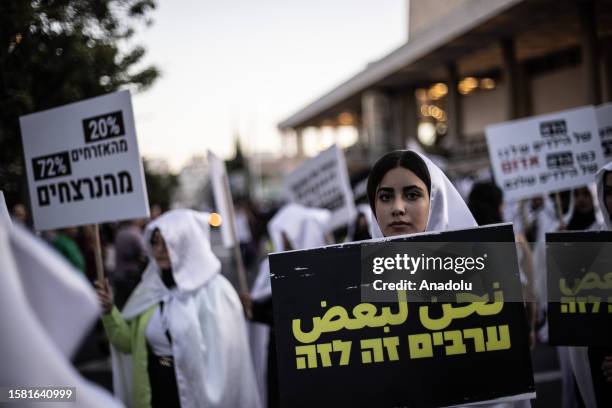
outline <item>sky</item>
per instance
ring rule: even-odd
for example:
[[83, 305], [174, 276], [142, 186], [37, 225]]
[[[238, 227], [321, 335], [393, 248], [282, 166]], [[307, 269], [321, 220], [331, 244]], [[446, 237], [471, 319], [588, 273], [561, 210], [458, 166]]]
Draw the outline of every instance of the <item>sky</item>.
[[225, 159], [234, 154], [234, 134], [239, 133], [245, 152], [280, 152], [281, 144], [277, 124], [363, 69], [369, 63], [384, 56], [404, 43], [407, 37], [406, 0], [215, 0], [159, 0], [157, 9], [151, 13], [153, 26], [140, 28], [133, 42], [144, 46], [147, 51], [143, 64], [155, 64], [163, 74], [150, 90], [134, 95], [133, 100], [140, 150], [145, 158], [164, 158], [176, 172], [194, 155], [205, 155], [208, 148]]

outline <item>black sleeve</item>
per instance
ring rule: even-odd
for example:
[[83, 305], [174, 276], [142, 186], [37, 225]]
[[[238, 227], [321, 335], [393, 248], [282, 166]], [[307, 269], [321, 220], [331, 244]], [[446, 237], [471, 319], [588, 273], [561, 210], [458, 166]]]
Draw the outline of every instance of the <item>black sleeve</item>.
[[252, 320], [256, 322], [263, 323], [268, 325], [273, 326], [273, 318], [272, 297], [271, 296], [258, 300], [252, 300]]

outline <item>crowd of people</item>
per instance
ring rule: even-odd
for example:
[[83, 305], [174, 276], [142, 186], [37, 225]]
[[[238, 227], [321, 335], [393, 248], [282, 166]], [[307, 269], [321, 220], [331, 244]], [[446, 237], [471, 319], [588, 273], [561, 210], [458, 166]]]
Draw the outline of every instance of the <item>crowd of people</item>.
[[[518, 203], [504, 203], [502, 191], [490, 180], [475, 182], [468, 197], [463, 197], [442, 170], [424, 155], [407, 149], [384, 154], [372, 167], [367, 182], [367, 193], [357, 205], [358, 214], [341, 235], [328, 230], [331, 214], [328, 210], [286, 204], [276, 211], [263, 215], [253, 203], [244, 200], [236, 205], [241, 251], [253, 282], [250, 292], [237, 292], [221, 272], [221, 264], [210, 243], [211, 230], [207, 213], [183, 209], [172, 210], [145, 220], [133, 220], [102, 227], [101, 232], [107, 280], [96, 280], [95, 233], [90, 227], [70, 228], [44, 234], [44, 239], [95, 286], [102, 311], [103, 327], [110, 345], [113, 371], [113, 392], [130, 407], [279, 407], [272, 296], [268, 253], [318, 247], [329, 244], [376, 238], [453, 230], [511, 221], [514, 227], [531, 345], [548, 342], [546, 318], [547, 314], [545, 233], [556, 231], [612, 229], [612, 162], [601, 169], [593, 185], [577, 188], [565, 194], [565, 201], [557, 194]], [[558, 352], [563, 378], [563, 406], [612, 407], [612, 348], [559, 347]], [[27, 208], [17, 204], [12, 212], [15, 221], [28, 225]], [[518, 401], [494, 406], [530, 406], [527, 401]]]

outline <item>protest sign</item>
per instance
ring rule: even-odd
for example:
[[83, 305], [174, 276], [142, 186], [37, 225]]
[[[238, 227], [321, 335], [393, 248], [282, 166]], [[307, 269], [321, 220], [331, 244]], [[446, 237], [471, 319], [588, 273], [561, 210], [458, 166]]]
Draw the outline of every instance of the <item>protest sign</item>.
[[353, 196], [343, 153], [340, 148], [334, 145], [317, 156], [306, 161], [291, 173], [285, 177], [283, 184], [285, 193], [290, 201], [299, 203], [307, 207], [325, 208], [332, 211], [332, 221], [329, 226], [330, 231], [334, 229], [352, 222], [356, 214]]
[[607, 104], [601, 105], [595, 108], [599, 130], [605, 164], [612, 161], [612, 102]]
[[[215, 204], [222, 220], [221, 229], [223, 243], [225, 247], [233, 249], [233, 256], [236, 263], [236, 268], [240, 290], [244, 292], [248, 292], [248, 285], [245, 272], [237, 235], [236, 219], [228, 179], [224, 162], [210, 151], [208, 151], [208, 161], [210, 178], [212, 183]], [[247, 316], [250, 316], [250, 310], [246, 310]]]
[[504, 192], [504, 200], [514, 200], [527, 198], [588, 184], [594, 180], [594, 175], [604, 163], [594, 107], [584, 107], [492, 125], [485, 128], [490, 158], [496, 182]]
[[587, 232], [559, 232], [546, 234], [546, 242], [549, 339], [551, 344], [573, 346], [609, 346], [612, 342], [612, 231], [591, 231]]
[[[299, 251], [271, 254], [270, 259], [280, 399], [282, 407], [334, 407], [341, 406], [364, 407], [441, 407], [480, 401], [534, 398], [534, 387], [523, 301], [506, 301], [506, 293], [520, 293], [521, 289], [511, 224], [380, 240], [373, 240]], [[488, 295], [478, 296], [472, 293], [457, 293], [457, 303], [415, 301], [411, 289], [395, 291], [395, 302], [364, 302], [362, 287], [370, 284], [361, 278], [360, 270], [372, 247], [388, 244], [418, 245], [418, 258], [425, 243], [442, 245], [466, 242], [487, 244], [504, 243], [501, 247], [483, 255], [485, 268], [473, 274], [492, 284], [494, 302]], [[459, 257], [455, 257], [454, 269], [458, 266]]]
[[129, 91], [122, 91], [23, 116], [20, 121], [29, 191], [35, 229], [42, 230], [136, 218], [149, 217], [148, 201], [136, 136]]
[[0, 189], [0, 221], [1, 223], [5, 223], [6, 225], [10, 225], [12, 224], [10, 216], [5, 200], [3, 192]]
[[217, 157], [214, 153], [208, 151], [208, 157], [209, 174], [212, 185], [215, 204], [217, 211], [221, 216], [222, 221], [221, 228], [222, 239], [225, 247], [230, 248], [237, 245], [237, 235], [235, 217], [233, 209], [233, 204], [231, 200], [231, 193], [229, 187], [229, 183], [224, 162]]

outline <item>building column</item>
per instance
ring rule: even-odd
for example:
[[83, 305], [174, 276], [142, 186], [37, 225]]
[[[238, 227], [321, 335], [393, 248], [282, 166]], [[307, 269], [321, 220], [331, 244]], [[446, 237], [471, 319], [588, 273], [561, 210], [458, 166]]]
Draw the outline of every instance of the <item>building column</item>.
[[521, 116], [521, 108], [519, 102], [519, 96], [520, 90], [518, 66], [515, 53], [515, 46], [513, 38], [508, 38], [501, 41], [502, 58], [503, 60], [502, 67], [503, 77], [506, 83], [506, 115], [508, 120], [516, 119]]
[[603, 63], [605, 90], [605, 97], [602, 99], [606, 102], [612, 102], [612, 47], [609, 43], [603, 51], [602, 55], [603, 59]]
[[362, 122], [363, 136], [365, 140], [368, 151], [368, 160], [372, 165], [378, 158], [392, 149], [391, 132], [392, 128], [391, 121], [391, 102], [389, 96], [380, 91], [375, 90], [365, 91], [362, 97]]
[[300, 159], [304, 157], [304, 147], [303, 132], [303, 128], [297, 128], [295, 129], [296, 157]]
[[600, 67], [597, 31], [597, 21], [595, 9], [595, 3], [591, 0], [583, 0], [577, 2], [581, 28], [580, 35], [580, 39], [582, 51], [582, 58], [584, 70], [584, 85], [587, 92], [587, 102], [594, 105], [601, 104], [602, 100], [601, 90]]
[[396, 96], [391, 100], [392, 126], [391, 147], [394, 149], [406, 149], [409, 140], [416, 140], [418, 121], [416, 100], [414, 94], [415, 88], [409, 88], [400, 90]]
[[447, 108], [448, 128], [447, 134], [444, 139], [443, 146], [447, 149], [454, 145], [462, 142], [463, 136], [462, 98], [458, 90], [459, 77], [455, 63], [447, 64], [448, 82], [448, 91], [447, 98], [448, 104]]

